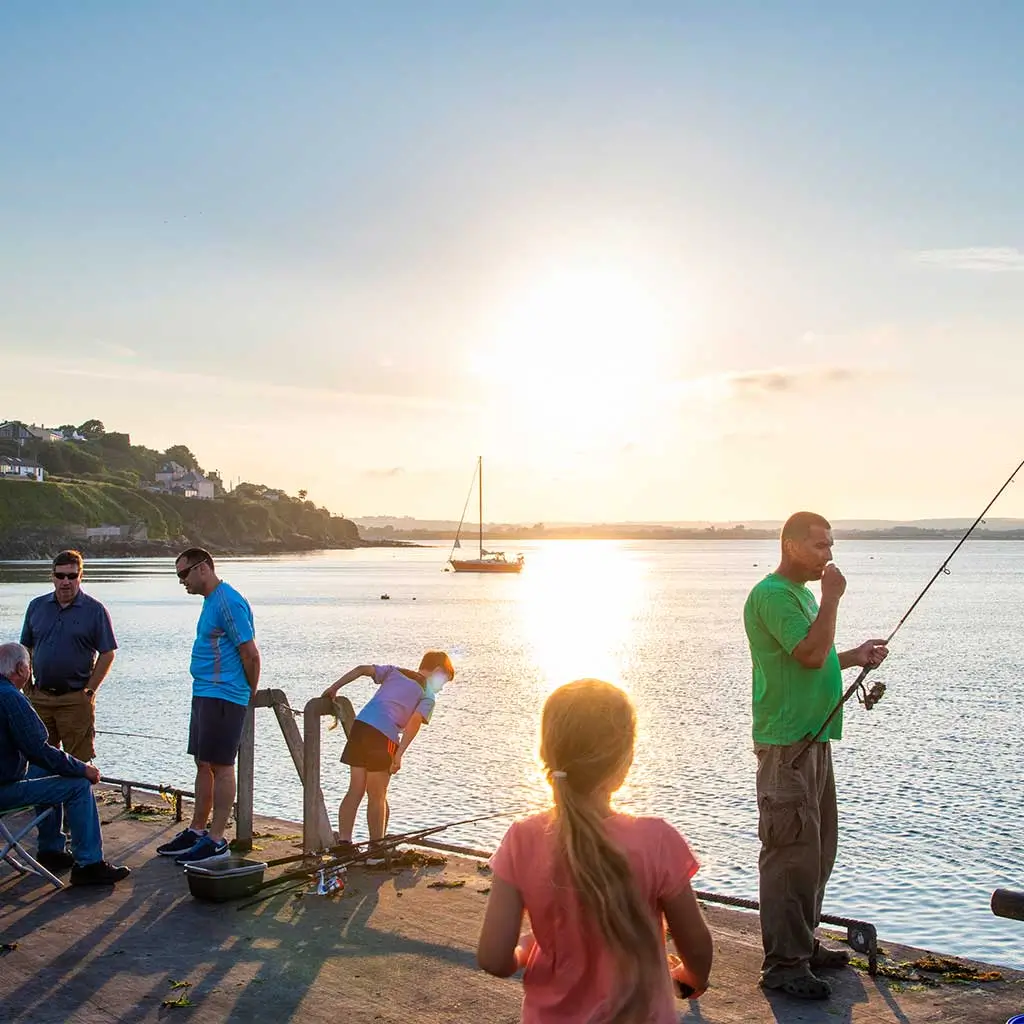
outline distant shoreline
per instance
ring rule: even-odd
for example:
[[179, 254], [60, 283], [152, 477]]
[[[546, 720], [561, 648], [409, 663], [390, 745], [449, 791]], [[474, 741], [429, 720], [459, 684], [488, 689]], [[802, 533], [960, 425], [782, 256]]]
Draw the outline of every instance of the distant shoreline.
[[[778, 540], [778, 530], [740, 529], [707, 529], [693, 530], [672, 528], [643, 530], [610, 530], [597, 527], [539, 530], [484, 532], [484, 545], [499, 548], [504, 545], [541, 540], [632, 540], [637, 541], [670, 540], [695, 541], [749, 540], [753, 541]], [[835, 540], [886, 540], [897, 541], [920, 540], [960, 540], [966, 530], [924, 529], [903, 527], [883, 530], [834, 530]], [[419, 530], [382, 532], [369, 530], [364, 535], [368, 541], [454, 542], [456, 532]], [[972, 533], [971, 540], [1024, 540], [1024, 529], [997, 531], [978, 529]], [[463, 534], [461, 548], [471, 552], [478, 540], [475, 533], [469, 541]]]

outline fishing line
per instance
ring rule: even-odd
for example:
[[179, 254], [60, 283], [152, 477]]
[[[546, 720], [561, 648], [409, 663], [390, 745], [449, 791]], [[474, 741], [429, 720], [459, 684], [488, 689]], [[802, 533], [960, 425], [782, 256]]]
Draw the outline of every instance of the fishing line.
[[176, 742], [164, 737], [157, 736], [146, 734], [141, 734], [129, 732], [121, 732], [105, 730], [96, 730], [94, 735], [101, 736], [111, 736], [148, 739], [168, 743]]
[[[864, 680], [875, 667], [865, 666], [837, 703], [816, 733], [805, 742], [792, 761], [792, 766], [796, 767], [809, 749], [821, 736], [848, 700], [856, 693], [866, 710], [871, 710], [885, 694], [885, 684], [875, 683], [870, 690], [864, 689]], [[957, 552], [983, 520], [985, 516], [1024, 466], [1024, 460], [1022, 460], [967, 530], [901, 618], [885, 640], [885, 646], [889, 644], [938, 578], [944, 574], [949, 575], [948, 565]]]

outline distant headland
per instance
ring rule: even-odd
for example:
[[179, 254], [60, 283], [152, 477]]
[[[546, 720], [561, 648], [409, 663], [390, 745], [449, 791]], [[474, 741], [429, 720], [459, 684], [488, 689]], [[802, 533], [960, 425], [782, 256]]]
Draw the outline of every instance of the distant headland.
[[0, 559], [47, 558], [62, 547], [76, 547], [89, 557], [176, 555], [184, 546], [199, 545], [224, 555], [263, 554], [401, 544], [396, 538], [363, 539], [353, 522], [309, 501], [304, 490], [294, 496], [263, 484], [241, 483], [228, 492], [217, 472], [206, 472], [188, 447], [180, 443], [160, 452], [131, 442], [129, 434], [109, 431], [96, 418], [82, 424], [48, 428], [12, 421], [0, 423]]

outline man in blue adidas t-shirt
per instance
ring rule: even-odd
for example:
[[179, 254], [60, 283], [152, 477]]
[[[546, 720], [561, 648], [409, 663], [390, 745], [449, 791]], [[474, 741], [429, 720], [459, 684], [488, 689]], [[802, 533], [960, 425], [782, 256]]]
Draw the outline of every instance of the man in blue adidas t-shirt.
[[156, 851], [162, 856], [175, 856], [180, 864], [229, 855], [228, 844], [224, 833], [236, 794], [235, 764], [248, 707], [259, 683], [260, 655], [255, 640], [253, 616], [249, 604], [233, 587], [217, 578], [211, 553], [201, 548], [189, 548], [178, 557], [174, 566], [179, 580], [189, 594], [201, 594], [204, 599], [191, 656], [193, 691], [188, 750], [197, 762], [194, 813], [190, 826]]

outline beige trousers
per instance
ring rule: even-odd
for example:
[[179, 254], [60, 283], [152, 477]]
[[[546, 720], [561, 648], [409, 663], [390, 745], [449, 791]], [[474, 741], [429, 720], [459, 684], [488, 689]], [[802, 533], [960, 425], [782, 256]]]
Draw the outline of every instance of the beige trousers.
[[64, 752], [83, 761], [91, 761], [95, 756], [94, 738], [95, 734], [95, 706], [93, 701], [82, 689], [57, 696], [40, 690], [33, 685], [26, 690], [26, 695], [47, 729], [49, 742], [52, 746], [63, 747]]
[[820, 919], [823, 896], [836, 858], [838, 835], [837, 806], [830, 743], [814, 742], [796, 769], [791, 765], [802, 743], [785, 746], [756, 744], [760, 851], [759, 863], [760, 887], [760, 920], [764, 953], [761, 979], [779, 983], [807, 972], [815, 944], [814, 933]]

